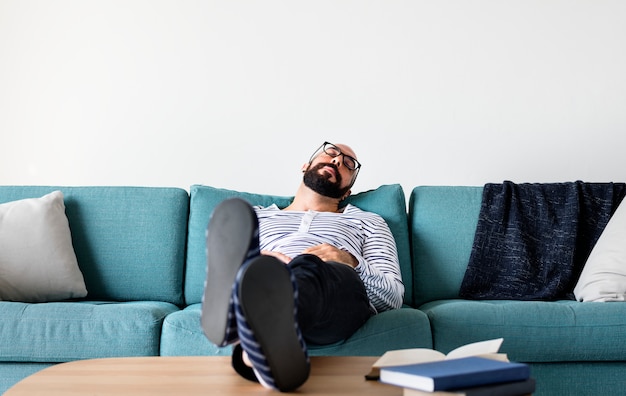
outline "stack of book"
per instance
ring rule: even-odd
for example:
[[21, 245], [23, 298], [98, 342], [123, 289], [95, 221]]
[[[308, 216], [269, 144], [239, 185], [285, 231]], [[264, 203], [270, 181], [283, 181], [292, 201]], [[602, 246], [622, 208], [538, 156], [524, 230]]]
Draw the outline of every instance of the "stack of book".
[[508, 361], [506, 355], [497, 352], [503, 339], [496, 339], [467, 345], [450, 352], [447, 356], [437, 351], [419, 348], [387, 352], [376, 362], [367, 378], [404, 388], [404, 396], [440, 395], [491, 396], [531, 395], [535, 390], [535, 380], [530, 377], [530, 368], [527, 364]]

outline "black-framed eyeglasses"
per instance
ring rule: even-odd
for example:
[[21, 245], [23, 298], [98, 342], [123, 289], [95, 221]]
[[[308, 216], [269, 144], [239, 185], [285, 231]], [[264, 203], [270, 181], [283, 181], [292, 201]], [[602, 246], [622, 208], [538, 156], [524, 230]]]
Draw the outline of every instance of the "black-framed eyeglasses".
[[314, 153], [310, 158], [310, 162], [322, 153], [322, 152], [329, 156], [333, 158], [340, 156], [343, 156], [343, 163], [348, 169], [353, 171], [357, 170], [361, 167], [361, 163], [357, 159], [342, 152], [337, 146], [333, 144], [328, 142], [324, 142]]

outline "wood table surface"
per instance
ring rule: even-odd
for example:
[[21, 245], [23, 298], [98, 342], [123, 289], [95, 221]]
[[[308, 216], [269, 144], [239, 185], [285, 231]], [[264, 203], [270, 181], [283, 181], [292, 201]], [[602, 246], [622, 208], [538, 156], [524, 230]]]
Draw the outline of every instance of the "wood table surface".
[[[230, 364], [230, 357], [139, 357], [94, 359], [76, 361], [54, 365], [38, 372], [20, 381], [6, 392], [4, 396], [39, 395], [55, 396], [90, 395], [200, 395], [282, 394], [279, 392], [267, 389], [256, 383], [245, 380], [235, 373]], [[365, 395], [398, 396], [402, 394], [402, 388], [384, 384], [374, 381], [366, 381], [364, 377], [378, 357], [311, 357], [311, 374], [307, 382], [294, 393], [309, 395]]]

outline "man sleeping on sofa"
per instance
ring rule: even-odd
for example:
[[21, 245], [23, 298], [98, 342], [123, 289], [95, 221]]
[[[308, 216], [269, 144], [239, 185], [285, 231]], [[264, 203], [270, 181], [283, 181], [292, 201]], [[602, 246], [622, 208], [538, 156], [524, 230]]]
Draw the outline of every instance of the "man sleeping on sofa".
[[211, 216], [207, 232], [207, 275], [202, 307], [202, 327], [208, 339], [219, 347], [233, 344], [233, 367], [244, 377], [280, 391], [295, 390], [307, 380], [309, 373], [309, 360], [305, 342], [323, 345], [347, 339], [375, 313], [401, 307], [404, 293], [395, 241], [387, 224], [378, 214], [364, 211], [350, 204], [340, 205], [349, 196], [361, 166], [350, 146], [325, 142], [302, 167], [303, 178], [291, 204], [282, 209], [274, 205], [267, 207], [253, 207], [239, 198], [228, 199], [218, 205]]

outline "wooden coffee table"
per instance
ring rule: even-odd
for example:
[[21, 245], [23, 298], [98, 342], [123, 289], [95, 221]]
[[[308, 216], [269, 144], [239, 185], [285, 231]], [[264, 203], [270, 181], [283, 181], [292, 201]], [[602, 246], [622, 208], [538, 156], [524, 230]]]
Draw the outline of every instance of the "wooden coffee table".
[[[5, 396], [33, 395], [62, 396], [81, 395], [207, 395], [276, 394], [281, 393], [264, 388], [260, 385], [241, 378], [230, 366], [230, 357], [130, 357], [128, 358], [110, 358], [74, 361], [51, 366], [28, 377], [16, 384], [6, 392]], [[366, 381], [363, 376], [368, 372], [377, 357], [311, 357], [311, 374], [308, 380], [296, 393], [311, 395], [393, 395], [398, 396], [402, 394], [401, 388], [372, 381]]]

